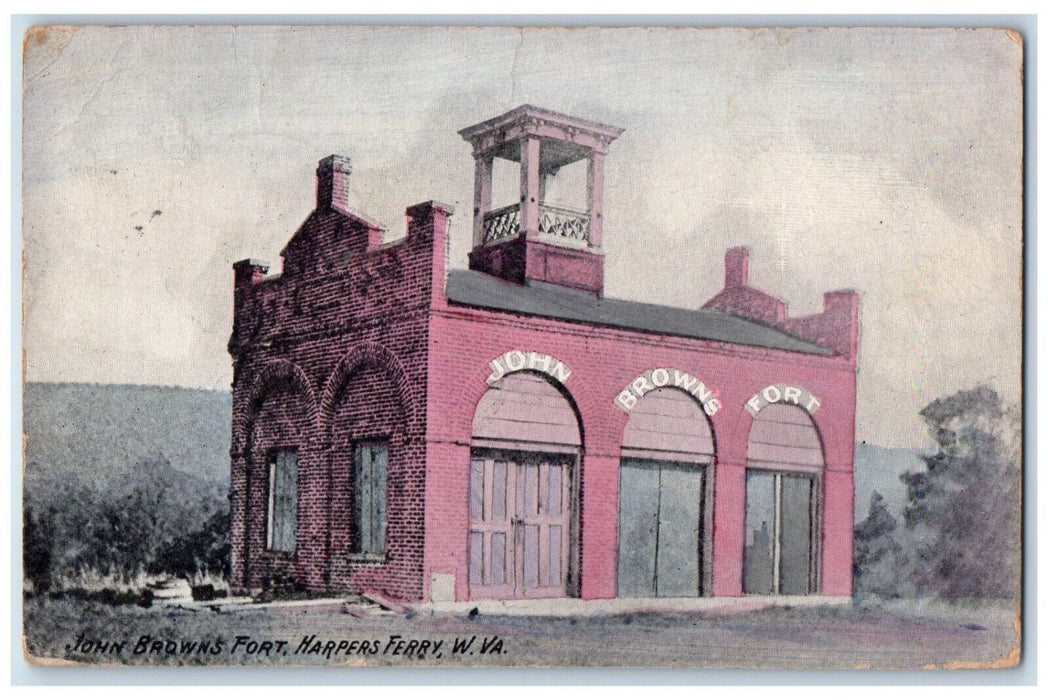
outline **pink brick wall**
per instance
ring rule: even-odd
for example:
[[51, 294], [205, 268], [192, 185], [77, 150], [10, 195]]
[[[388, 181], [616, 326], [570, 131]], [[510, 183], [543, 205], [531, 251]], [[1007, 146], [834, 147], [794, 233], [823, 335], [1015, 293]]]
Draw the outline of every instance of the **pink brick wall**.
[[[819, 397], [823, 406], [812, 416], [824, 440], [827, 475], [825, 480], [823, 589], [825, 593], [846, 594], [850, 592], [855, 381], [854, 364], [846, 358], [804, 355], [608, 329], [591, 329], [552, 320], [518, 317], [509, 314], [451, 307], [435, 310], [430, 332], [428, 441], [445, 449], [446, 458], [429, 464], [429, 479], [438, 484], [455, 484], [462, 490], [449, 501], [427, 500], [427, 531], [445, 533], [427, 542], [427, 572], [464, 572], [467, 510], [468, 447], [475, 407], [487, 388], [488, 362], [509, 350], [517, 349], [547, 353], [567, 364], [573, 372], [565, 384], [581, 414], [584, 451], [582, 462], [584, 496], [581, 505], [581, 565], [582, 595], [586, 598], [614, 597], [616, 591], [618, 475], [620, 447], [627, 416], [613, 401], [620, 391], [643, 371], [665, 366], [690, 372], [719, 394], [723, 407], [711, 419], [717, 451], [714, 523], [714, 594], [741, 595], [741, 577], [747, 445], [752, 418], [743, 405], [767, 385], [784, 383], [802, 387]], [[460, 597], [467, 591], [460, 575], [456, 578]], [[446, 537], [457, 537], [460, 542], [446, 543]]]

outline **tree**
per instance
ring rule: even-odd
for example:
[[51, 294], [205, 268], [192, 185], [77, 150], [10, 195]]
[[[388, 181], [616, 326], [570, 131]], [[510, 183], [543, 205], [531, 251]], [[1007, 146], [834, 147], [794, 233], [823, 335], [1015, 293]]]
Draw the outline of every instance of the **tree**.
[[899, 477], [907, 484], [906, 525], [916, 543], [913, 579], [919, 590], [948, 598], [1017, 596], [1020, 577], [1021, 419], [1017, 407], [1005, 405], [996, 392], [984, 385], [930, 402], [920, 413], [939, 449], [923, 458], [924, 470]]
[[887, 597], [899, 597], [912, 593], [907, 581], [909, 560], [902, 546], [895, 537], [897, 519], [889, 513], [881, 494], [876, 491], [872, 494], [867, 518], [854, 527], [854, 560], [855, 590], [858, 595], [872, 594]]

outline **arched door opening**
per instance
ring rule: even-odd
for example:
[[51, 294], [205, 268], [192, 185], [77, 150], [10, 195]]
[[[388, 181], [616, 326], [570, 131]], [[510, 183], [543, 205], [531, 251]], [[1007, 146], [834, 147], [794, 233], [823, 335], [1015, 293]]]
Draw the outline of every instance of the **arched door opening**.
[[709, 504], [712, 500], [712, 465], [714, 461], [714, 442], [709, 422], [698, 403], [682, 391], [661, 388], [646, 394], [633, 408], [624, 433], [620, 469], [618, 574], [618, 597], [692, 597], [702, 595], [708, 584], [704, 583], [711, 550], [708, 534], [711, 530]]
[[550, 382], [538, 375], [524, 372], [507, 375], [493, 385], [481, 400], [474, 417], [470, 477], [469, 581], [471, 598], [538, 598], [577, 595], [577, 534], [578, 466], [581, 438], [577, 417], [568, 399]]
[[746, 483], [746, 535], [743, 576], [744, 593], [751, 594], [809, 595], [819, 588], [819, 526], [821, 507], [822, 476], [824, 464], [821, 442], [810, 416], [802, 408], [786, 404], [769, 404], [756, 415], [749, 437], [749, 456]]

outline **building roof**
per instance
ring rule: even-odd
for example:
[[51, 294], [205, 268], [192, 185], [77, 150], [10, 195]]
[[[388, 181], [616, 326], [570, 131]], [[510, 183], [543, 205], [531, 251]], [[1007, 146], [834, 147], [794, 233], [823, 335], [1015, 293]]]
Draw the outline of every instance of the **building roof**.
[[833, 350], [796, 337], [780, 330], [721, 311], [684, 309], [612, 298], [600, 298], [587, 293], [539, 282], [533, 282], [526, 286], [517, 285], [478, 271], [466, 270], [450, 270], [447, 281], [446, 291], [448, 302], [462, 305], [581, 323], [666, 335], [818, 355], [834, 355]]

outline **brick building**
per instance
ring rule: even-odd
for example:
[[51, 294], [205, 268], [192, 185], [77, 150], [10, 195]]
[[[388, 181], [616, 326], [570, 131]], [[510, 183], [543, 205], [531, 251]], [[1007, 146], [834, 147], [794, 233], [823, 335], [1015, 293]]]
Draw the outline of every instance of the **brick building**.
[[[350, 206], [348, 158], [329, 156], [318, 166], [316, 207], [282, 251], [283, 273], [268, 278], [266, 264], [246, 259], [235, 264], [234, 326], [229, 348], [234, 363], [231, 501], [234, 587], [245, 590], [293, 584], [314, 591], [377, 591], [405, 601], [575, 596], [584, 598], [784, 594], [848, 596], [851, 590], [854, 422], [859, 297], [852, 290], [826, 293], [822, 314], [789, 318], [783, 302], [748, 285], [748, 250], [734, 247], [725, 256], [725, 288], [700, 309], [679, 309], [603, 296], [603, 161], [621, 130], [526, 105], [459, 132], [472, 146], [477, 169], [469, 270], [446, 268], [450, 207], [432, 200], [407, 208], [407, 237], [386, 241], [383, 227]], [[520, 199], [496, 208], [496, 165], [519, 167]], [[565, 208], [547, 196], [573, 167], [581, 206]]]

